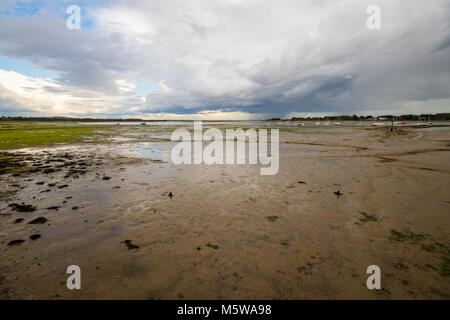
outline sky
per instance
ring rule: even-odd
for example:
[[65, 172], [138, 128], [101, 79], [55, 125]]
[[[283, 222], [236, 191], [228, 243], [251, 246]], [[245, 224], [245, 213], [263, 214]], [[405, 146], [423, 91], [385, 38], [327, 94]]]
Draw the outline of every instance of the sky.
[[[347, 114], [370, 115], [450, 112], [450, 1], [446, 0], [233, 0], [118, 0], [114, 1], [60, 0], [31, 1], [0, 0], [0, 116], [53, 116], [115, 118], [227, 120], [282, 118]], [[73, 4], [80, 8], [80, 29], [67, 28], [67, 21], [70, 17], [66, 9]], [[380, 7], [380, 29], [369, 29], [366, 22], [372, 15], [366, 11], [371, 4]]]

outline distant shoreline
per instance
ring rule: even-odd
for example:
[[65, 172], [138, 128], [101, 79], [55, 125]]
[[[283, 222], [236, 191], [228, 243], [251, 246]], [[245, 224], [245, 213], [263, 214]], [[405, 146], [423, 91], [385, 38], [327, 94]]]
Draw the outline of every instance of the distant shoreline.
[[[216, 122], [223, 121], [232, 122], [255, 121], [263, 122], [272, 121], [281, 121], [285, 122], [296, 121], [337, 121], [341, 122], [346, 121], [393, 121], [417, 121], [421, 120], [425, 122], [428, 121], [450, 121], [450, 113], [438, 113], [436, 114], [412, 114], [396, 116], [386, 115], [378, 116], [374, 117], [370, 115], [366, 116], [347, 115], [319, 117], [308, 117], [304, 118], [300, 117], [294, 117], [290, 119], [275, 118], [267, 119], [228, 120], [215, 119], [213, 120], [201, 120], [205, 122]], [[0, 118], [0, 122], [17, 121], [37, 121], [60, 122], [174, 122], [190, 122], [197, 121], [194, 119], [166, 119], [164, 120], [132, 118], [128, 119], [116, 118], [83, 118], [61, 117], [23, 117], [19, 116], [15, 117], [10, 117], [2, 116]]]

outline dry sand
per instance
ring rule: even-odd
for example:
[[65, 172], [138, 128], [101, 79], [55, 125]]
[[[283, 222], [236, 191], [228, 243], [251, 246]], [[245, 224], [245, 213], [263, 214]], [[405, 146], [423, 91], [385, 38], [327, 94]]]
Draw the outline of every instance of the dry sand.
[[[47, 174], [34, 174], [23, 177], [1, 176], [0, 227], [0, 299], [337, 299], [450, 299], [450, 129], [404, 129], [402, 134], [391, 134], [384, 128], [333, 128], [324, 132], [280, 133], [280, 170], [276, 176], [261, 176], [257, 165], [175, 165], [167, 161], [172, 142], [119, 142], [100, 145], [80, 145], [44, 149], [53, 157], [66, 153], [78, 161], [81, 156], [89, 163], [86, 174], [64, 178], [67, 169]], [[368, 290], [366, 268], [370, 265], [381, 266], [383, 290]], [[81, 267], [82, 290], [68, 290], [66, 269], [71, 263]], [[23, 203], [37, 206], [35, 212], [16, 212], [10, 203]], [[27, 224], [37, 217], [45, 217], [49, 222], [42, 224]], [[42, 157], [43, 148], [24, 152]], [[128, 249], [125, 240], [131, 240], [139, 249]], [[157, 155], [153, 160], [141, 157], [143, 152]], [[9, 241], [24, 239], [22, 244], [8, 246]], [[31, 234], [41, 234], [41, 239], [29, 240]], [[334, 193], [337, 189], [344, 194], [338, 197]]]

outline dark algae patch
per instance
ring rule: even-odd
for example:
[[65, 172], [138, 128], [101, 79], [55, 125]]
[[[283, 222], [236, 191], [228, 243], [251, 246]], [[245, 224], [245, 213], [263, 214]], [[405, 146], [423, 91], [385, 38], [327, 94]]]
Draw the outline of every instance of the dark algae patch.
[[8, 206], [13, 208], [13, 210], [20, 212], [34, 212], [36, 209], [37, 208], [31, 205], [25, 204], [21, 204], [13, 203]]
[[[429, 263], [425, 265], [428, 269], [433, 270], [437, 272], [443, 277], [450, 277], [450, 249], [443, 244], [434, 240], [431, 236], [424, 234], [417, 234], [407, 230], [403, 230], [403, 232], [397, 231], [393, 229], [391, 231], [390, 240], [396, 242], [400, 243], [404, 243], [412, 245], [416, 245], [421, 249], [429, 254], [433, 255], [435, 259], [440, 259], [440, 268], [435, 267]], [[396, 267], [401, 267], [398, 263]]]
[[400, 262], [395, 264], [394, 263], [394, 267], [399, 270], [405, 270], [409, 269], [408, 266], [407, 266], [404, 264]]
[[205, 245], [208, 247], [216, 250], [220, 247], [218, 245], [214, 245], [214, 244], [209, 243]]
[[306, 275], [310, 275], [312, 274], [312, 270], [314, 266], [312, 263], [308, 262], [303, 266], [301, 266], [297, 267], [297, 271]]
[[39, 217], [27, 223], [30, 224], [43, 224], [47, 222], [49, 220], [44, 217]]
[[440, 272], [441, 276], [445, 277], [449, 277], [450, 275], [450, 258], [447, 252], [447, 256], [443, 256], [441, 257], [442, 261]]
[[396, 242], [417, 242], [422, 241], [428, 238], [428, 236], [426, 235], [421, 234], [417, 234], [407, 230], [405, 230], [402, 232], [392, 229], [391, 231], [390, 240]]
[[281, 217], [277, 216], [273, 215], [275, 216], [267, 216], [266, 219], [271, 222], [275, 222]]
[[4, 153], [0, 153], [0, 174], [13, 174], [20, 175], [21, 172], [26, 168], [26, 164], [15, 156], [14, 154]]
[[370, 215], [365, 212], [358, 212], [363, 216], [358, 220], [363, 223], [369, 222], [373, 221], [371, 222], [376, 222], [379, 220], [374, 216]]

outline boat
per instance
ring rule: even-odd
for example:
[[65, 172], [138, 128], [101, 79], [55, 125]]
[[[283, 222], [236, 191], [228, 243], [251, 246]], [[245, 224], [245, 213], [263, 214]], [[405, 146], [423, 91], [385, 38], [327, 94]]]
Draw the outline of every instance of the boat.
[[421, 121], [421, 117], [419, 114], [419, 120], [418, 118], [417, 126], [427, 126], [427, 124]]
[[304, 126], [306, 124], [302, 123], [298, 123], [298, 126]]
[[141, 122], [140, 125], [147, 125], [147, 123], [145, 122]]
[[335, 122], [334, 125], [337, 126], [343, 126], [343, 123], [339, 122]]
[[384, 126], [384, 123], [382, 122], [375, 122], [370, 125], [374, 126]]
[[407, 123], [404, 121], [397, 121], [393, 123], [396, 125], [404, 125]]

